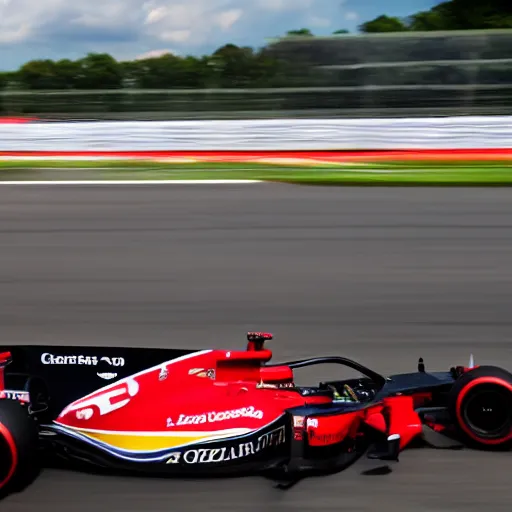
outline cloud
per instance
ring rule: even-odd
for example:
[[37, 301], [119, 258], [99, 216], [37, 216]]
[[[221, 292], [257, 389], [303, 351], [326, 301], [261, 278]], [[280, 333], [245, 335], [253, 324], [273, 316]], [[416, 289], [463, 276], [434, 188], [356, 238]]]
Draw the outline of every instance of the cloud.
[[243, 9], [232, 9], [226, 11], [220, 12], [215, 18], [216, 24], [224, 30], [227, 30], [239, 20], [243, 14]]
[[329, 19], [316, 16], [313, 16], [309, 18], [309, 25], [316, 28], [327, 27], [331, 25], [331, 20]]
[[241, 8], [231, 6], [241, 2], [228, 2], [224, 0], [190, 0], [180, 3], [162, 0], [152, 0], [141, 5], [144, 18], [143, 26], [140, 31], [144, 37], [152, 37], [159, 40], [180, 43], [188, 42], [193, 45], [199, 45], [210, 39], [218, 29], [228, 32], [240, 19], [245, 11]]
[[344, 16], [345, 20], [350, 21], [357, 21], [359, 18], [359, 16], [357, 12], [353, 11], [347, 11]]
[[256, 5], [266, 10], [273, 11], [302, 11], [313, 8], [321, 7], [326, 1], [333, 2], [333, 0], [254, 0]]
[[163, 41], [169, 41], [173, 42], [182, 43], [187, 41], [191, 38], [192, 34], [192, 30], [176, 30], [172, 31], [164, 31], [159, 34], [159, 38]]
[[158, 23], [158, 22], [163, 20], [168, 14], [168, 8], [164, 6], [161, 6], [150, 10], [146, 17], [145, 24], [149, 24]]
[[161, 57], [165, 55], [175, 55], [176, 57], [180, 53], [176, 51], [171, 49], [159, 49], [157, 50], [151, 50], [147, 52], [140, 54], [135, 57], [135, 60], [142, 60]]
[[[30, 33], [30, 28], [27, 24], [22, 24], [15, 28], [11, 29], [3, 29], [0, 33], [0, 44], [4, 43], [11, 44], [23, 41], [29, 37]], [[5, 0], [3, 1], [9, 1]]]
[[209, 52], [229, 42], [242, 45], [259, 46], [265, 43], [265, 38], [275, 37], [297, 28], [307, 27], [329, 33], [329, 26], [357, 20], [357, 14], [347, 6], [356, 0], [100, 0], [0, 0], [0, 53], [0, 57], [4, 62], [14, 62], [16, 55], [30, 55], [34, 58], [61, 58], [73, 54], [84, 54], [90, 51], [102, 51], [122, 55], [139, 55], [170, 44], [183, 54]]

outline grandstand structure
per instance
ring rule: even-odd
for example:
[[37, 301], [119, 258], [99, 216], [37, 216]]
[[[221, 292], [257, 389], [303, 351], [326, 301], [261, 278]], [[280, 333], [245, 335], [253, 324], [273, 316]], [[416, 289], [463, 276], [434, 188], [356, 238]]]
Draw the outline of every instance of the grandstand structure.
[[[289, 107], [337, 111], [341, 115], [399, 116], [499, 114], [512, 113], [512, 30], [485, 30], [479, 31], [422, 32], [410, 32], [317, 38], [309, 40], [299, 38], [278, 40], [269, 47], [277, 57], [295, 64], [294, 81], [305, 80], [316, 86], [316, 90], [291, 97]], [[323, 87], [323, 94], [318, 88]]]
[[130, 89], [103, 91], [56, 91], [46, 92], [4, 91], [0, 98], [1, 109], [10, 115], [28, 114], [50, 119], [210, 119], [296, 117], [404, 117], [458, 115], [512, 115], [512, 30], [484, 30], [486, 31], [410, 32], [322, 37], [288, 37], [270, 41], [264, 52], [280, 60], [288, 81], [280, 87], [247, 89], [170, 90], [142, 90]]

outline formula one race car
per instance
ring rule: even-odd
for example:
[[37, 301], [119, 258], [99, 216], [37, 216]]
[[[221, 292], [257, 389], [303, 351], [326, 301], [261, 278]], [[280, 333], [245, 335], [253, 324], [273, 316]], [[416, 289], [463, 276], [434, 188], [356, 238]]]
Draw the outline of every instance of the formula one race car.
[[[84, 347], [14, 346], [0, 350], [0, 488], [4, 494], [24, 489], [37, 475], [40, 468], [57, 463], [73, 468], [154, 474], [210, 476], [247, 473], [272, 474], [289, 483], [309, 474], [340, 471], [363, 455], [380, 465], [398, 460], [399, 452], [416, 440], [439, 447], [506, 448], [512, 438], [512, 374], [495, 366], [452, 367], [449, 371], [428, 373], [421, 358], [416, 372], [385, 377], [351, 360], [336, 355], [269, 365], [272, 354], [264, 345], [273, 336], [266, 333], [248, 333], [246, 351]], [[296, 386], [294, 369], [327, 363], [343, 365], [361, 374], [357, 378], [325, 382], [313, 387]]]

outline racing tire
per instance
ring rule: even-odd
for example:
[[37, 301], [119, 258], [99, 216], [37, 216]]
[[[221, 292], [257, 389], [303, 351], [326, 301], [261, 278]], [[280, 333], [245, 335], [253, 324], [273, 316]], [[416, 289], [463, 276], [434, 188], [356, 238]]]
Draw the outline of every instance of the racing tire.
[[0, 401], [0, 498], [10, 493], [20, 491], [30, 483], [36, 475], [39, 469], [38, 450], [38, 430], [35, 423], [29, 416], [25, 407], [17, 401], [6, 399]]
[[512, 374], [504, 369], [493, 366], [480, 366], [463, 374], [455, 383], [449, 393], [449, 411], [459, 432], [466, 444], [477, 448], [490, 450], [495, 449], [508, 449], [512, 444]]

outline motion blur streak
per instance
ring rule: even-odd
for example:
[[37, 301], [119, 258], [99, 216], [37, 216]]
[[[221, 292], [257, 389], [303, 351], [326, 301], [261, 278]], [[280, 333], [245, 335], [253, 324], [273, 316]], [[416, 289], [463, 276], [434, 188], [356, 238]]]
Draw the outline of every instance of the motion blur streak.
[[[246, 330], [267, 330], [275, 333], [275, 359], [331, 353], [355, 357], [383, 372], [415, 370], [418, 357], [424, 357], [427, 370], [465, 363], [473, 352], [476, 364], [496, 363], [511, 368], [512, 191], [503, 189], [375, 189], [302, 187], [265, 184], [252, 186], [142, 187], [28, 187], [0, 189], [0, 321], [2, 339], [8, 342], [111, 344], [232, 348], [244, 346]], [[489, 453], [424, 450], [404, 452], [393, 474], [377, 477], [361, 477], [359, 464], [339, 475], [307, 480], [284, 494], [262, 479], [195, 482], [125, 478], [46, 471], [29, 490], [2, 503], [2, 512], [27, 510], [84, 512], [92, 509], [130, 512], [143, 510], [229, 511], [233, 512], [339, 510], [368, 511], [384, 501], [395, 512], [510, 510], [509, 456]], [[302, 371], [299, 380], [321, 377]]]

